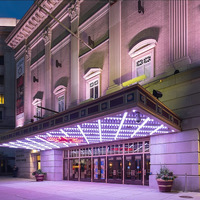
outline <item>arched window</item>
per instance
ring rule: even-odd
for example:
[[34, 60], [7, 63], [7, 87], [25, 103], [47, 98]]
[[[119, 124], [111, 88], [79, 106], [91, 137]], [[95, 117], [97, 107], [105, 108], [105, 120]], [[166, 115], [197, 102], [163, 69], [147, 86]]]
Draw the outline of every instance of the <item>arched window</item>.
[[65, 109], [65, 99], [66, 87], [64, 85], [60, 85], [56, 87], [53, 92], [56, 98], [55, 100], [56, 102], [56, 106], [55, 106], [57, 111], [60, 112], [64, 111]]
[[130, 50], [129, 54], [132, 59], [132, 69], [133, 75], [132, 73], [132, 78], [138, 77], [144, 75], [146, 76], [146, 79], [154, 77], [154, 55], [155, 47], [157, 43], [155, 39], [147, 39], [140, 42], [136, 45]]

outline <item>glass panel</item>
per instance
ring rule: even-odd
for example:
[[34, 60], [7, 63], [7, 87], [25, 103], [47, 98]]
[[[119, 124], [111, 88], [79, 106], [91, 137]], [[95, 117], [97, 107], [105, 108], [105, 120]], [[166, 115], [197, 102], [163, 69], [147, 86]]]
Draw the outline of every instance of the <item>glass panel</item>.
[[110, 154], [114, 154], [114, 147], [116, 146], [112, 145], [111, 147]]
[[90, 91], [90, 98], [93, 98], [94, 94], [93, 93], [93, 88], [91, 88]]
[[110, 154], [110, 146], [108, 146], [107, 149], [107, 154]]
[[102, 155], [106, 155], [106, 146], [103, 146], [102, 153]]
[[94, 178], [95, 180], [98, 179], [98, 158], [95, 158], [94, 161]]
[[142, 156], [140, 155], [136, 156], [135, 157], [135, 163], [136, 169], [135, 176], [135, 180], [142, 180]]
[[70, 179], [72, 180], [76, 179], [77, 180], [79, 176], [79, 159], [72, 159], [74, 160], [70, 160], [70, 167], [69, 165], [70, 172]]
[[125, 153], [128, 153], [128, 144], [125, 144]]
[[113, 173], [114, 161], [113, 157], [109, 157], [108, 160], [108, 177], [109, 179], [113, 179]]
[[134, 144], [134, 153], [137, 153], [138, 151], [138, 143], [136, 141]]
[[116, 179], [122, 179], [122, 170], [123, 168], [122, 157], [116, 157]]
[[98, 98], [98, 86], [96, 86], [95, 89], [95, 99]]
[[80, 162], [80, 173], [81, 177], [80, 178], [82, 179], [86, 179], [90, 180], [91, 178], [91, 159], [87, 158], [85, 159], [81, 159]]
[[149, 152], [149, 141], [145, 141], [145, 152]]
[[88, 148], [86, 148], [85, 151], [85, 156], [88, 156]]
[[100, 147], [100, 155], [102, 155], [102, 147]]
[[101, 179], [105, 179], [105, 158], [101, 158]]
[[91, 156], [92, 155], [92, 151], [90, 147], [88, 150], [88, 156]]
[[65, 150], [64, 152], [64, 156], [65, 158], [68, 157], [68, 150]]
[[143, 152], [143, 142], [139, 142], [139, 152]]
[[134, 153], [134, 150], [133, 143], [129, 143], [129, 153]]
[[122, 154], [123, 152], [123, 144], [120, 144], [119, 147], [119, 154]]
[[118, 145], [115, 145], [114, 153], [117, 154], [118, 154]]

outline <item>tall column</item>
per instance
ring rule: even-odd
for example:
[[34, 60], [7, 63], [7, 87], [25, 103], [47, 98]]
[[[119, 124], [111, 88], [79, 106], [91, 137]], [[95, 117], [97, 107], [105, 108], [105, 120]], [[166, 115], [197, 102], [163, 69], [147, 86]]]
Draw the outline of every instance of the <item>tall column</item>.
[[[45, 103], [44, 107], [49, 108], [47, 109], [52, 109], [52, 93], [53, 95], [52, 86], [52, 75], [51, 58], [51, 39], [52, 33], [50, 28], [46, 28], [43, 34], [43, 38], [45, 43], [45, 75], [44, 73], [45, 81], [45, 92], [44, 90], [45, 96]], [[48, 116], [52, 114], [52, 113], [46, 110], [44, 112], [44, 116]]]
[[[79, 40], [75, 37], [72, 34], [71, 36], [71, 97], [70, 101], [71, 106], [74, 106], [78, 104], [79, 102]], [[68, 9], [69, 15], [71, 19], [71, 31], [75, 33], [78, 37], [79, 35], [79, 22], [80, 4], [80, 0], [76, 0], [74, 4]]]
[[111, 6], [110, 5], [109, 16], [109, 87], [106, 93], [108, 94], [118, 90], [121, 89], [121, 0], [118, 0], [118, 1]]
[[169, 1], [170, 7], [170, 60], [175, 66], [177, 62], [178, 65], [186, 65], [191, 62], [188, 56], [188, 0], [171, 0]]
[[25, 57], [25, 69], [24, 92], [24, 118], [25, 124], [28, 124], [31, 120], [31, 108], [32, 104], [31, 99], [31, 74], [30, 70], [31, 60], [31, 48], [27, 45], [26, 44]]

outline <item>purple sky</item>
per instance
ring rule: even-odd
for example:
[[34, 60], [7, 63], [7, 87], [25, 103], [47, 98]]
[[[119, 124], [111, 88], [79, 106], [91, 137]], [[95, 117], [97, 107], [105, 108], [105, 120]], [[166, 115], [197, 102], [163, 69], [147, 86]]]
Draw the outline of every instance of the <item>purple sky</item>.
[[25, 14], [31, 6], [33, 4], [34, 0], [0, 0], [0, 17], [3, 18], [9, 18], [7, 17], [21, 19]]

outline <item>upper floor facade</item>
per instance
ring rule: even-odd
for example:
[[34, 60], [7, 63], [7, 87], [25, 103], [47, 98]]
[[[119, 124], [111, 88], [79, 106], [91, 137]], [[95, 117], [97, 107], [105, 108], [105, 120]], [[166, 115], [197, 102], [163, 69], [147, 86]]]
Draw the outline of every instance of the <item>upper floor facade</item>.
[[[15, 50], [17, 91], [16, 96], [16, 126], [18, 127], [65, 110], [87, 101], [101, 97], [137, 82], [141, 84], [152, 92], [152, 84], [161, 83], [154, 88], [164, 90], [177, 84], [182, 79], [182, 84], [189, 73], [192, 74], [190, 80], [198, 78], [198, 73], [192, 73], [191, 69], [198, 71], [200, 60], [198, 50], [200, 28], [196, 25], [200, 19], [198, 12], [198, 1], [187, 2], [188, 0], [180, 1], [176, 0], [162, 1], [128, 1], [124, 0], [110, 1], [94, 0], [96, 1], [77, 0], [72, 2], [70, 1], [45, 0], [43, 1], [36, 1], [9, 36], [6, 40], [7, 44]], [[160, 99], [168, 104], [170, 100], [166, 96]], [[176, 83], [170, 81], [170, 76]], [[172, 108], [175, 112], [177, 108]], [[177, 114], [182, 114], [178, 110]]]

